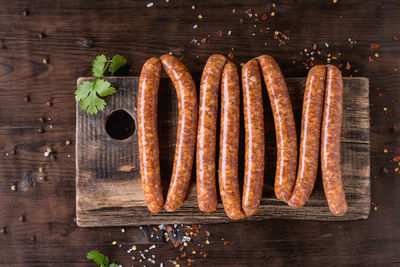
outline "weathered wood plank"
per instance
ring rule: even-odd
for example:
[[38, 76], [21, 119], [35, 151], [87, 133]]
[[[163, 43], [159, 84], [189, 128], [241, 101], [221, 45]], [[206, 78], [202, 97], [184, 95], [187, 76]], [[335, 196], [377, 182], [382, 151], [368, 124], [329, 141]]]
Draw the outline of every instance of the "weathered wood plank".
[[[128, 111], [136, 122], [136, 98], [138, 82], [138, 77], [126, 77], [122, 78], [108, 78], [111, 83], [118, 88], [117, 94], [109, 98], [105, 111], [91, 116], [81, 111], [77, 104], [76, 150], [77, 194], [76, 204], [77, 222], [79, 226], [90, 227], [90, 226], [133, 225], [164, 223], [204, 223], [227, 222], [231, 220], [225, 215], [221, 201], [217, 211], [209, 214], [201, 213], [197, 206], [196, 189], [194, 176], [186, 200], [180, 209], [172, 213], [163, 211], [156, 215], [150, 214], [144, 202], [140, 179], [136, 130], [132, 136], [124, 140], [115, 140], [108, 135], [104, 126], [107, 116], [113, 111], [120, 109]], [[293, 208], [275, 198], [272, 191], [275, 166], [276, 145], [272, 114], [266, 94], [264, 96], [266, 135], [266, 168], [264, 192], [259, 211], [256, 215], [246, 218], [245, 220], [260, 220], [271, 218], [310, 220], [354, 220], [367, 218], [370, 210], [369, 113], [369, 97], [368, 78], [344, 78], [344, 107], [341, 146], [342, 175], [349, 208], [345, 216], [337, 218], [329, 213], [319, 176], [312, 196], [304, 208], [297, 209]], [[177, 107], [175, 91], [168, 79], [162, 79], [159, 100], [159, 118], [160, 158], [164, 192], [167, 191], [173, 160], [177, 122]], [[298, 132], [300, 127], [302, 101], [305, 82], [305, 78], [288, 78], [287, 82], [292, 101]]]

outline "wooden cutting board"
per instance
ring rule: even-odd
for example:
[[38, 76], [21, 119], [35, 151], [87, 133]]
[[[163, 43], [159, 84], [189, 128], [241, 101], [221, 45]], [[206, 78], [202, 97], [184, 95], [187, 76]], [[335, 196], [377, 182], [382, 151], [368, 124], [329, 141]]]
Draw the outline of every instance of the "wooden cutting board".
[[[108, 98], [105, 110], [95, 115], [88, 115], [76, 105], [76, 207], [77, 225], [84, 227], [140, 225], [151, 224], [196, 223], [218, 223], [231, 221], [225, 214], [220, 199], [217, 211], [212, 213], [203, 213], [198, 209], [194, 168], [187, 197], [182, 207], [175, 212], [170, 213], [163, 211], [156, 215], [150, 213], [145, 204], [142, 191], [139, 167], [137, 132], [135, 128], [137, 119], [136, 108], [139, 77], [112, 77], [108, 79], [117, 90], [116, 94]], [[267, 94], [264, 87], [264, 113], [266, 133], [266, 157], [265, 180], [260, 208], [256, 215], [243, 219], [247, 220], [262, 220], [272, 218], [335, 221], [366, 219], [370, 211], [370, 127], [369, 104], [369, 84], [367, 78], [344, 78], [344, 95], [341, 146], [342, 177], [349, 207], [347, 213], [341, 217], [334, 217], [329, 211], [322, 186], [321, 177], [319, 173], [312, 196], [304, 207], [296, 209], [275, 198], [273, 191], [276, 155], [276, 144], [273, 118]], [[175, 89], [169, 79], [162, 78], [159, 90], [159, 103], [158, 118], [161, 174], [164, 194], [168, 191], [174, 156], [178, 113]], [[303, 93], [304, 91], [306, 78], [286, 78], [294, 111], [298, 136], [300, 132]], [[240, 156], [239, 177], [243, 176], [244, 141], [243, 118], [241, 118]], [[120, 138], [131, 136], [123, 140], [111, 138], [106, 129], [115, 137]], [[90, 78], [79, 78], [79, 83]]]

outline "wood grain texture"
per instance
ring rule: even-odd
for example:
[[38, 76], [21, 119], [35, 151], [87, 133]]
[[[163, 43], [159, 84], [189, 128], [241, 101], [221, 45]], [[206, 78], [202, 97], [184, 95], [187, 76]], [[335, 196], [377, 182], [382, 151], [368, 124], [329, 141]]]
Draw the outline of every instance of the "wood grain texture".
[[[159, 56], [170, 51], [181, 57], [192, 74], [200, 76], [207, 58], [214, 53], [228, 54], [233, 48], [234, 62], [239, 65], [260, 54], [269, 54], [276, 59], [286, 77], [306, 77], [308, 71], [301, 62], [309, 59], [304, 55], [304, 48], [311, 49], [316, 43], [322, 54], [315, 57], [314, 64], [326, 64], [326, 54], [342, 54], [331, 63], [341, 68], [343, 76], [368, 77], [370, 82], [371, 166], [371, 200], [374, 206], [367, 220], [337, 222], [288, 220], [279, 219], [203, 225], [211, 234], [211, 245], [207, 247], [207, 259], [196, 259], [194, 266], [319, 266], [324, 265], [357, 266], [391, 266], [400, 264], [400, 214], [398, 210], [400, 204], [398, 163], [391, 160], [400, 152], [400, 126], [398, 117], [400, 98], [400, 75], [396, 70], [400, 65], [400, 40], [394, 40], [393, 35], [400, 36], [400, 2], [396, 0], [338, 0], [336, 4], [329, 0], [268, 1], [250, 0], [246, 1], [232, 0], [195, 1], [183, 0], [158, 1], [106, 0], [89, 1], [85, 0], [0, 0], [0, 39], [3, 45], [0, 52], [0, 227], [7, 226], [7, 235], [0, 234], [0, 265], [22, 267], [95, 266], [85, 258], [87, 251], [97, 249], [124, 266], [139, 265], [126, 250], [134, 243], [141, 251], [156, 243], [157, 263], [167, 263], [179, 254], [171, 243], [151, 237], [152, 227], [127, 227], [124, 234], [119, 227], [84, 228], [75, 224], [75, 108], [74, 93], [77, 77], [90, 76], [90, 62], [99, 54], [126, 56], [131, 67], [116, 75], [139, 76], [142, 64], [151, 56]], [[274, 1], [276, 16], [257, 22], [245, 13], [248, 8], [259, 14], [270, 14]], [[285, 31], [290, 38], [285, 46], [280, 46], [274, 35], [274, 30]], [[39, 176], [38, 167], [45, 167], [47, 182], [30, 183]], [[55, 161], [42, 155], [50, 145], [57, 154]], [[207, 38], [207, 42], [200, 45], [189, 43], [193, 39]], [[175, 107], [171, 104], [159, 112], [160, 116]], [[378, 51], [371, 51], [370, 43], [380, 44]], [[254, 24], [265, 32], [255, 36]], [[379, 58], [369, 63], [368, 56], [374, 57], [375, 52], [379, 53]], [[26, 220], [23, 224], [17, 219], [26, 212]], [[38, 120], [40, 116], [52, 119], [42, 123]], [[30, 95], [30, 103], [24, 102], [25, 93]], [[11, 192], [10, 187], [15, 183], [19, 189]], [[148, 2], [154, 2], [152, 9], [145, 6]], [[351, 47], [348, 38], [358, 42]], [[65, 146], [66, 139], [72, 140], [72, 145]], [[123, 247], [111, 245], [114, 239]], [[29, 11], [28, 17], [21, 15], [25, 9]], [[160, 155], [163, 161], [168, 162], [167, 155]], [[51, 98], [53, 105], [49, 107], [45, 104]], [[42, 135], [37, 132], [41, 126], [45, 131]], [[164, 94], [166, 103], [174, 103]], [[46, 56], [50, 64], [41, 63]], [[230, 242], [225, 247], [221, 238]], [[43, 33], [45, 38], [39, 39], [39, 33]], [[217, 37], [221, 29], [224, 36]], [[352, 68], [345, 68], [347, 61]]]
[[[119, 90], [117, 94], [109, 98], [105, 111], [93, 116], [88, 115], [77, 106], [76, 137], [76, 181], [77, 187], [76, 204], [77, 224], [84, 227], [158, 224], [197, 223], [218, 223], [231, 221], [226, 215], [220, 200], [216, 212], [204, 213], [199, 210], [197, 201], [195, 177], [193, 174], [186, 200], [181, 208], [171, 213], [163, 211], [155, 215], [149, 212], [144, 200], [139, 169], [137, 131], [126, 140], [115, 140], [107, 134], [104, 125], [108, 115], [118, 109], [128, 110], [136, 122], [136, 99], [138, 88], [138, 77], [108, 78], [108, 80]], [[276, 199], [272, 191], [275, 168], [276, 146], [274, 135], [273, 118], [264, 87], [264, 102], [266, 133], [266, 170], [264, 191], [259, 210], [256, 215], [245, 218], [246, 221], [274, 218], [310, 220], [349, 220], [366, 219], [370, 213], [369, 114], [369, 86], [367, 78], [344, 78], [343, 122], [341, 144], [342, 177], [349, 207], [348, 211], [343, 217], [335, 217], [329, 211], [319, 175], [318, 182], [310, 199], [304, 207], [296, 209]], [[178, 115], [175, 90], [166, 78], [160, 85], [159, 110], [160, 116], [159, 120], [160, 128], [159, 133], [161, 174], [165, 193], [173, 163], [171, 159], [175, 149], [175, 135]], [[287, 83], [296, 119], [296, 125], [300, 126], [302, 103], [305, 85], [305, 78], [288, 78]], [[240, 152], [239, 170], [243, 170], [243, 145]], [[121, 171], [123, 166], [130, 166], [129, 171]], [[79, 78], [79, 83], [88, 78]], [[172, 106], [169, 112], [162, 112]], [[243, 123], [240, 135], [243, 137]]]

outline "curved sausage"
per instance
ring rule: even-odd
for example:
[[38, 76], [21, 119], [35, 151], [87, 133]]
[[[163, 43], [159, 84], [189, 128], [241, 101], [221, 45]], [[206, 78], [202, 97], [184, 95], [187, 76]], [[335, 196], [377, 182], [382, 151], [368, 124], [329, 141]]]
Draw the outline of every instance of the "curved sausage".
[[157, 213], [163, 206], [163, 197], [160, 176], [159, 154], [159, 150], [157, 126], [157, 106], [159, 82], [160, 82], [161, 64], [159, 59], [153, 57], [145, 62], [140, 75], [137, 109], [138, 129], [138, 138], [139, 152], [140, 168], [144, 197], [149, 210], [154, 213]]
[[332, 65], [327, 65], [327, 71], [323, 117], [322, 121], [321, 144], [321, 167], [324, 190], [328, 203], [330, 211], [336, 216], [340, 216], [346, 213], [347, 209], [347, 204], [341, 178], [340, 151], [340, 144], [342, 117], [343, 86], [341, 73], [338, 68]]
[[242, 207], [247, 217], [257, 212], [259, 206], [262, 193], [264, 178], [265, 145], [264, 134], [263, 104], [262, 99], [262, 92], [260, 70], [256, 60], [250, 60], [243, 66], [242, 73], [243, 106], [244, 112], [245, 136], [245, 157], [244, 184], [242, 202]]
[[274, 59], [267, 55], [263, 55], [257, 58], [259, 64], [262, 71], [270, 100], [275, 123], [277, 150], [277, 158], [275, 180], [275, 194], [277, 198], [284, 201], [288, 201], [292, 193], [296, 177], [297, 157], [297, 140], [296, 131], [293, 113], [289, 95], [283, 75], [278, 65]]
[[301, 128], [300, 151], [296, 184], [288, 204], [294, 207], [301, 207], [307, 202], [312, 192], [317, 174], [320, 139], [322, 113], [323, 109], [324, 96], [326, 73], [326, 66], [322, 65], [318, 65], [311, 68], [308, 74], [303, 102], [302, 121]]
[[181, 206], [185, 198], [190, 181], [193, 162], [194, 153], [197, 122], [197, 95], [195, 85], [193, 79], [188, 70], [178, 59], [171, 55], [167, 54], [159, 57], [163, 68], [172, 81], [177, 93], [179, 114], [178, 119], [177, 139], [176, 144], [173, 171], [166, 201], [164, 207], [166, 211], [171, 212], [175, 210]]
[[201, 79], [200, 88], [199, 109], [197, 135], [196, 173], [197, 175], [197, 192], [199, 209], [204, 212], [211, 212], [217, 210], [217, 197], [215, 177], [215, 159], [216, 133], [218, 109], [218, 97], [220, 85], [221, 75], [226, 60], [223, 55], [213, 54], [215, 55], [210, 56], [204, 68]]
[[227, 216], [234, 220], [238, 220], [246, 216], [243, 211], [242, 212], [238, 176], [238, 163], [240, 110], [240, 91], [238, 71], [234, 63], [228, 62], [224, 67], [221, 80], [221, 106], [220, 139], [219, 164], [219, 189], [224, 208]]

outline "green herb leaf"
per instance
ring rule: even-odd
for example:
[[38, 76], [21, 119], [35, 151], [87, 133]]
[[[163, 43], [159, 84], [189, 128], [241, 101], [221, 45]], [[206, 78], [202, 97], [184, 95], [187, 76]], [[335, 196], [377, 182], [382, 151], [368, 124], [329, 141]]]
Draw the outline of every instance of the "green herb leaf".
[[127, 60], [123, 57], [119, 55], [115, 55], [111, 60], [110, 67], [109, 65], [109, 70], [112, 76], [113, 76], [116, 71], [120, 68], [127, 64]]
[[96, 84], [95, 89], [98, 94], [103, 97], [106, 96], [110, 95], [116, 92], [116, 90], [113, 86], [112, 88], [110, 82], [106, 81], [102, 79], [98, 79], [96, 82]]
[[93, 250], [88, 253], [87, 254], [87, 259], [91, 260], [100, 265], [103, 265], [105, 257], [102, 253]]
[[95, 91], [91, 91], [88, 96], [80, 101], [80, 106], [82, 110], [86, 110], [88, 114], [96, 114], [98, 111], [103, 110], [106, 104], [106, 103], [102, 98], [98, 97]]
[[98, 78], [94, 81], [84, 81], [77, 85], [77, 89], [75, 92], [75, 100], [80, 102], [80, 108], [90, 114], [95, 114], [99, 111], [104, 109], [107, 103], [101, 98], [114, 94], [117, 90], [111, 86], [110, 82], [106, 81], [102, 79], [104, 72], [108, 69], [112, 74], [127, 63], [126, 59], [119, 55], [115, 55], [112, 59], [107, 59], [106, 55], [98, 55], [92, 62], [92, 73], [93, 77]]
[[100, 78], [103, 76], [105, 68], [105, 66], [108, 60], [107, 59], [105, 55], [98, 55], [92, 62], [92, 71], [93, 77]]
[[107, 266], [109, 267], [118, 267], [118, 265], [114, 263], [112, 263]]
[[75, 92], [75, 100], [78, 101], [79, 101], [87, 97], [89, 93], [93, 90], [94, 84], [95, 82], [88, 81], [84, 81], [77, 86], [77, 90]]

